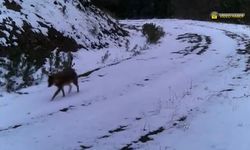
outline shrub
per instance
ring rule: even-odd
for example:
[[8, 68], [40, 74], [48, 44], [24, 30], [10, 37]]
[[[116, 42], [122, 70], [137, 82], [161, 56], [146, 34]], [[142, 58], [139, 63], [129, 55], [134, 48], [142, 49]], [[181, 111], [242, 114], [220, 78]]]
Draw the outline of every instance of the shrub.
[[4, 3], [3, 3], [6, 7], [8, 9], [13, 10], [19, 12], [21, 12], [22, 7], [17, 3], [14, 1], [4, 0]]
[[159, 39], [165, 35], [165, 33], [162, 27], [158, 26], [154, 25], [156, 24], [151, 23], [147, 23], [142, 26], [142, 31], [143, 35], [147, 37], [147, 42], [151, 44], [156, 44], [159, 40]]

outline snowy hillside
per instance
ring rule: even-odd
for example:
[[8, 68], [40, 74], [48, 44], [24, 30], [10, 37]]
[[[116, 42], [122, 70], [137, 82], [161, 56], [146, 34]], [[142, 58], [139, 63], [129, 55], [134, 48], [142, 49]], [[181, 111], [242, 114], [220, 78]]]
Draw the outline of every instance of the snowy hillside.
[[[3, 0], [0, 5], [1, 9], [1, 26], [6, 30], [2, 31], [2, 36], [1, 43], [6, 46], [12, 43], [7, 43], [11, 38], [15, 39], [13, 32], [21, 32], [25, 30], [24, 26], [26, 25], [31, 27], [32, 31], [46, 35], [50, 34], [49, 32], [54, 29], [62, 34], [66, 37], [73, 38], [79, 46], [89, 50], [92, 49], [108, 47], [111, 41], [116, 41], [118, 46], [122, 40], [118, 42], [119, 36], [125, 36], [127, 35], [126, 31], [122, 30], [114, 20], [90, 4], [87, 6], [83, 5], [88, 2], [83, 1], [73, 0], [51, 0], [53, 1], [45, 0], [41, 1], [37, 0]], [[64, 49], [64, 51], [68, 51], [72, 49]], [[11, 29], [12, 33], [8, 33]], [[71, 50], [76, 52], [76, 49]], [[14, 31], [13, 28], [17, 28]]]
[[[0, 49], [1, 53], [0, 58], [0, 85], [4, 87], [9, 91], [39, 83], [43, 79], [43, 75], [53, 71], [54, 68], [59, 68], [68, 58], [69, 52], [73, 52], [80, 51], [88, 58], [89, 53], [96, 52], [97, 57], [101, 62], [101, 57], [110, 49], [117, 51], [125, 51], [125, 46], [128, 39], [128, 32], [121, 28], [119, 24], [113, 19], [92, 5], [88, 1], [82, 0], [2, 0], [0, 3], [0, 30]], [[107, 54], [113, 54], [112, 50]], [[113, 59], [116, 57], [112, 55]], [[97, 53], [101, 49], [103, 50]]]
[[[21, 90], [22, 95], [4, 93], [0, 100], [0, 150], [81, 150], [85, 149], [102, 150], [156, 149], [179, 150], [217, 150], [221, 149], [232, 150], [238, 149], [243, 150], [249, 150], [249, 131], [250, 120], [248, 116], [250, 103], [249, 96], [249, 61], [250, 29], [246, 26], [182, 20], [156, 20], [134, 21], [124, 20], [121, 24], [140, 26], [147, 22], [153, 22], [163, 27], [166, 34], [159, 44], [150, 47], [138, 55], [110, 65], [105, 65], [100, 69], [93, 72], [89, 76], [80, 78], [80, 94], [73, 86], [73, 92], [63, 97], [59, 94], [53, 102], [49, 100], [57, 88], [48, 88], [46, 82], [36, 86], [32, 86]], [[83, 70], [87, 65], [97, 68], [101, 64], [97, 63], [88, 64], [83, 58], [87, 57], [80, 52], [76, 52], [76, 71]], [[139, 36], [135, 31], [131, 31], [131, 42], [141, 45], [145, 44], [145, 39]], [[123, 56], [124, 53], [118, 51], [117, 55]], [[90, 58], [96, 60], [94, 55], [89, 54]]]

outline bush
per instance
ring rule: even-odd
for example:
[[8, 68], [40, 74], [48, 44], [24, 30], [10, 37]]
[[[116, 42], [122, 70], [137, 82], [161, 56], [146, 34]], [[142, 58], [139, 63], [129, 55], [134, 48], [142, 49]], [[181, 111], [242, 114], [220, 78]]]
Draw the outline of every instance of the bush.
[[159, 40], [159, 39], [165, 35], [165, 33], [162, 27], [158, 26], [154, 25], [156, 24], [151, 23], [147, 23], [142, 26], [142, 31], [143, 35], [147, 37], [147, 42], [151, 44], [156, 44]]

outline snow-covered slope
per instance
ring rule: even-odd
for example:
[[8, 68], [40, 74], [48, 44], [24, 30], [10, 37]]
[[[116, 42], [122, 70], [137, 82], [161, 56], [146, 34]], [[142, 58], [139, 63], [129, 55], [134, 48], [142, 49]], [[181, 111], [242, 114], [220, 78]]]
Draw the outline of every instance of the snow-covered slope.
[[[63, 97], [59, 96], [53, 101], [49, 100], [57, 88], [48, 88], [46, 82], [21, 90], [22, 95], [16, 94], [4, 94], [0, 99], [0, 150], [75, 150], [86, 149], [101, 150], [152, 149], [189, 150], [200, 149], [204, 150], [217, 149], [233, 150], [237, 149], [246, 150], [250, 148], [248, 141], [250, 120], [248, 116], [249, 110], [247, 106], [250, 104], [248, 87], [249, 83], [248, 61], [249, 57], [248, 51], [250, 38], [250, 30], [246, 26], [182, 20], [151, 20], [131, 21], [127, 20], [121, 22], [124, 24], [140, 26], [146, 22], [153, 22], [164, 27], [166, 34], [159, 44], [150, 47], [139, 55], [111, 65], [107, 65], [86, 77], [80, 78], [80, 94], [73, 88], [73, 92]], [[76, 63], [76, 70], [82, 70], [81, 58], [86, 56], [79, 53]], [[132, 41], [141, 45], [146, 40], [137, 36]], [[131, 38], [137, 34], [133, 31]]]
[[[50, 29], [53, 28], [58, 31], [62, 33], [64, 36], [72, 38], [80, 45], [86, 49], [93, 49], [100, 48], [109, 47], [112, 41], [118, 46], [120, 43], [120, 45], [124, 42], [121, 36], [126, 36], [127, 32], [121, 29], [117, 23], [111, 18], [90, 4], [87, 6], [84, 5], [85, 1], [71, 0], [28, 0], [23, 1], [23, 0], [4, 0], [0, 3], [1, 11], [1, 15], [0, 19], [1, 25], [6, 27], [6, 31], [2, 31], [1, 37], [2, 35], [1, 43], [4, 45], [8, 45], [7, 41], [11, 40], [13, 33], [7, 33], [11, 30], [16, 26], [21, 32], [26, 29], [23, 28], [26, 23], [30, 25], [33, 31], [47, 35]], [[9, 24], [3, 24], [5, 20]], [[11, 23], [14, 22], [14, 25]]]
[[[119, 60], [120, 58], [113, 56], [113, 51], [126, 51], [125, 46], [128, 39], [128, 32], [123, 29], [116, 20], [113, 19], [95, 7], [90, 2], [83, 0], [2, 0], [0, 3], [0, 59], [0, 85], [4, 87], [9, 91], [39, 83], [42, 79], [44, 74], [48, 74], [48, 72], [53, 72], [53, 67], [57, 69], [68, 59], [68, 52], [72, 52], [81, 51], [86, 58], [88, 58], [89, 53], [95, 52], [100, 62], [102, 57], [106, 53]], [[97, 63], [97, 60], [92, 61]], [[104, 51], [97, 51], [101, 49]]]

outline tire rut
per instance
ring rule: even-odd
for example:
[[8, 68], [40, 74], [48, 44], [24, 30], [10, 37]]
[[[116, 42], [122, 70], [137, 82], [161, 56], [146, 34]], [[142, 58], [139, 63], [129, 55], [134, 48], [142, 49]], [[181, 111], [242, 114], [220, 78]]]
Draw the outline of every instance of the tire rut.
[[172, 53], [180, 54], [185, 56], [191, 54], [195, 54], [200, 55], [207, 51], [209, 47], [212, 42], [211, 37], [205, 35], [201, 35], [194, 33], [187, 33], [179, 35], [178, 36], [176, 39], [176, 40], [180, 40], [182, 42], [186, 42], [192, 46], [187, 46], [185, 49], [174, 52]]

